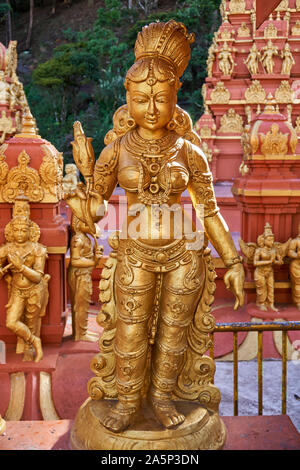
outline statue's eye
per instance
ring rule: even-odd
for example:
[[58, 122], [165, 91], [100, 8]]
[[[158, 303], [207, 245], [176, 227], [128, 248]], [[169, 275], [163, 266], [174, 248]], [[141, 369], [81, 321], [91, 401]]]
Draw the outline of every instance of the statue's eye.
[[137, 97], [133, 98], [133, 101], [140, 104], [148, 102], [147, 101], [147, 99], [142, 97]]

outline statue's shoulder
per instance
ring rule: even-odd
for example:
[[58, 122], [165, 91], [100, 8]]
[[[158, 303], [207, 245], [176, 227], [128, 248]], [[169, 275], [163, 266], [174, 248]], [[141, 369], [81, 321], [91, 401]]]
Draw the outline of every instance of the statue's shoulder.
[[32, 242], [32, 246], [34, 254], [39, 257], [47, 256], [47, 247], [37, 242]]
[[199, 146], [184, 138], [185, 142], [186, 154], [188, 166], [191, 172], [194, 173], [195, 171], [203, 173], [211, 172], [210, 171], [208, 163], [206, 156], [202, 150]]

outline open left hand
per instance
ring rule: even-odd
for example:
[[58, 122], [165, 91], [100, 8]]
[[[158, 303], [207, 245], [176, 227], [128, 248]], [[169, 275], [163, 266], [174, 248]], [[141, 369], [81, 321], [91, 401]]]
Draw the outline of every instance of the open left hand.
[[16, 270], [20, 271], [22, 268], [23, 264], [23, 260], [20, 256], [15, 253], [11, 253], [13, 254], [9, 254], [8, 257], [9, 262], [14, 266]]
[[244, 283], [245, 275], [243, 266], [241, 263], [237, 263], [228, 269], [228, 270], [224, 276], [224, 281], [226, 288], [232, 291], [236, 298], [234, 309], [235, 310], [240, 307], [244, 304]]

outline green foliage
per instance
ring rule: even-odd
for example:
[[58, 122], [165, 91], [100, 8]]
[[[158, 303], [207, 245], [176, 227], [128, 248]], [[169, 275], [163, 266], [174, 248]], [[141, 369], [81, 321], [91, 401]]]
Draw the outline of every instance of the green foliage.
[[9, 4], [5, 3], [0, 3], [0, 22], [2, 22], [5, 18], [8, 12], [11, 11], [11, 6]]
[[73, 121], [80, 120], [87, 136], [92, 136], [96, 155], [100, 152], [104, 145], [103, 140], [106, 133], [112, 126], [112, 116], [116, 109], [125, 102], [124, 80], [126, 72], [134, 61], [134, 45], [137, 34], [143, 26], [157, 20], [166, 21], [173, 19], [183, 22], [190, 32], [195, 32], [196, 39], [192, 47], [191, 61], [182, 78], [183, 85], [178, 96], [178, 103], [189, 112], [194, 120], [198, 119], [202, 112], [202, 99], [201, 88], [206, 75], [206, 67], [207, 51], [212, 39], [213, 33], [219, 25], [219, 8], [220, 0], [178, 0], [173, 9], [152, 13], [144, 18], [141, 11], [127, 8], [127, 2], [119, 0], [106, 0], [104, 7], [98, 9], [95, 21], [91, 29], [79, 32], [68, 29], [64, 31], [66, 43], [54, 49], [53, 55], [47, 62], [39, 64], [33, 72], [32, 81], [26, 90], [29, 103], [38, 123], [41, 135], [52, 142], [63, 152], [67, 161], [72, 159], [70, 141], [73, 137]]

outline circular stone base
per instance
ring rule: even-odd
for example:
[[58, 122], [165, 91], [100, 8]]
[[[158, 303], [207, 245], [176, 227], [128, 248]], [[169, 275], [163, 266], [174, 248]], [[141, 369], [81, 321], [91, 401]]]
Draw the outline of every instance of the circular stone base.
[[208, 411], [197, 403], [181, 401], [176, 402], [176, 408], [187, 417], [181, 425], [171, 429], [165, 429], [156, 419], [150, 407], [146, 405], [139, 411], [128, 429], [121, 433], [114, 433], [105, 428], [101, 423], [102, 419], [116, 402], [115, 400], [97, 400], [87, 399], [79, 409], [71, 433], [71, 447], [75, 450], [217, 450], [223, 447], [226, 437], [226, 428], [219, 415]]

